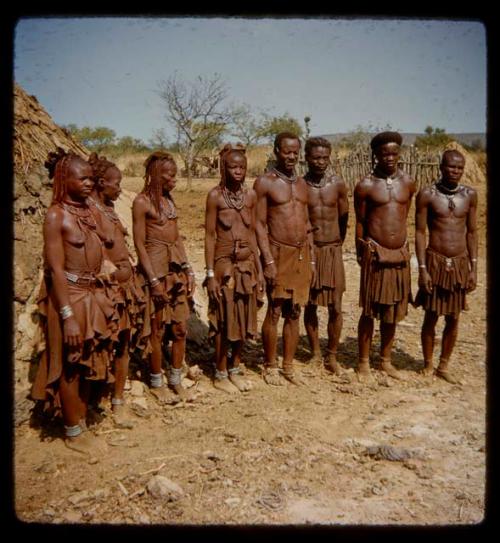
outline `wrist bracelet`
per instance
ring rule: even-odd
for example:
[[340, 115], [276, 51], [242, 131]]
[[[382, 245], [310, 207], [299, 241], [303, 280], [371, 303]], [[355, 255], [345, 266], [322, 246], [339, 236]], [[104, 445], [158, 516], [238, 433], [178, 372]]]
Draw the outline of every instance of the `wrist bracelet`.
[[206, 273], [206, 277], [211, 278], [215, 277], [214, 270], [212, 269], [207, 269]]
[[471, 258], [471, 262], [477, 262], [477, 258], [473, 258], [472, 260]]
[[151, 287], [153, 287], [160, 283], [160, 281], [157, 277], [153, 277], [149, 282]]
[[419, 269], [420, 268], [426, 269], [426, 265], [419, 265]]
[[274, 260], [272, 259], [264, 264], [266, 265], [264, 266], [267, 266], [274, 263]]
[[70, 317], [74, 315], [74, 314], [71, 307], [72, 306], [66, 305], [62, 307], [61, 306], [60, 313], [62, 320], [65, 320]]
[[314, 261], [309, 262], [312, 264], [310, 265], [316, 265], [316, 262]]
[[183, 270], [186, 269], [191, 268], [190, 264], [186, 262], [187, 263], [183, 263], [181, 266], [181, 270], [182, 268]]

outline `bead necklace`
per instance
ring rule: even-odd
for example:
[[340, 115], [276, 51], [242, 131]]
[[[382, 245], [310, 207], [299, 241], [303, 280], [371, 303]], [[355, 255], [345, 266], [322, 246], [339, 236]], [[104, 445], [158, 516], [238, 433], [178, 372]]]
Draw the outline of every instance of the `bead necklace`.
[[272, 170], [279, 178], [291, 184], [295, 183], [297, 179], [297, 174], [296, 176], [295, 171], [291, 177], [287, 176], [282, 172], [273, 167]]
[[228, 207], [240, 211], [244, 207], [245, 201], [245, 195], [246, 191], [241, 189], [236, 192], [231, 191], [224, 185], [222, 188], [222, 195], [225, 202]]
[[319, 182], [314, 182], [310, 177], [309, 173], [307, 173], [304, 177], [305, 180], [308, 185], [315, 188], [320, 188], [324, 187], [327, 183], [329, 179], [329, 178], [326, 174], [322, 176]]
[[451, 210], [455, 209], [456, 205], [453, 199], [455, 195], [459, 194], [463, 192], [465, 188], [463, 185], [458, 185], [453, 189], [451, 189], [442, 184], [442, 179], [435, 183], [436, 189], [444, 196], [448, 199], [448, 208]]

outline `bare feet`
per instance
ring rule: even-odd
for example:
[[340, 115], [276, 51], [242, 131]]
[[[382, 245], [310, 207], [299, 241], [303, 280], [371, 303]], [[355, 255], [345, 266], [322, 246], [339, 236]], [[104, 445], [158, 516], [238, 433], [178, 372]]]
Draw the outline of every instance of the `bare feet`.
[[424, 367], [421, 371], [421, 372], [424, 376], [429, 377], [433, 375], [434, 374], [434, 370], [432, 362], [428, 363], [425, 363]]
[[68, 448], [91, 457], [97, 457], [107, 452], [107, 445], [103, 440], [95, 436], [90, 432], [83, 432], [75, 437], [65, 437], [65, 444]]
[[373, 376], [371, 372], [369, 361], [368, 359], [364, 360], [359, 360], [358, 365], [356, 369], [358, 380], [362, 382], [366, 382], [373, 381]]
[[447, 370], [442, 370], [438, 368], [435, 371], [435, 375], [443, 379], [449, 383], [452, 384], [457, 384], [458, 381], [457, 381], [451, 373]]
[[298, 377], [298, 376], [293, 370], [291, 371], [283, 371], [282, 373], [283, 377], [291, 383], [297, 386], [299, 386], [304, 385], [304, 381]]
[[238, 389], [232, 382], [233, 381], [226, 377], [224, 378], [215, 378], [214, 381], [214, 387], [219, 390], [223, 391], [230, 394], [235, 393], [239, 390]]
[[344, 373], [334, 354], [329, 354], [326, 361], [326, 367], [337, 376], [342, 376]]
[[272, 367], [270, 368], [264, 368], [263, 373], [263, 377], [265, 382], [270, 385], [277, 386], [281, 386], [284, 384], [279, 371], [278, 367]]
[[191, 391], [185, 389], [181, 383], [173, 385], [169, 384], [168, 387], [171, 390], [178, 396], [180, 400], [189, 402], [193, 400], [193, 396], [191, 392]]
[[310, 364], [315, 367], [322, 367], [323, 365], [323, 357], [321, 351], [314, 351], [312, 354], [311, 358], [309, 360], [309, 364]]
[[130, 429], [134, 428], [135, 424], [130, 418], [127, 406], [123, 404], [116, 405], [114, 404], [112, 405], [113, 419], [113, 423], [116, 428], [125, 429]]
[[167, 386], [163, 385], [159, 387], [150, 387], [150, 391], [160, 404], [169, 403], [172, 401], [172, 394], [169, 390]]
[[237, 387], [239, 391], [244, 392], [250, 390], [251, 388], [250, 384], [245, 380], [241, 374], [232, 372], [229, 372], [229, 379], [233, 385]]
[[391, 360], [382, 360], [380, 368], [381, 370], [394, 379], [399, 380], [403, 380], [403, 376], [396, 370], [390, 361]]

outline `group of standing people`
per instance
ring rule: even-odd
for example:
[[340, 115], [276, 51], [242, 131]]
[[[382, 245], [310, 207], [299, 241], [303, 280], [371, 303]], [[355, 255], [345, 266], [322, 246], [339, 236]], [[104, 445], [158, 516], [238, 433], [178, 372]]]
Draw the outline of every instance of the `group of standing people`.
[[[177, 169], [173, 156], [157, 150], [145, 160], [145, 186], [133, 202], [133, 237], [137, 255], [136, 266], [125, 244], [126, 231], [112, 206], [120, 192], [121, 173], [114, 163], [94, 154], [87, 160], [59, 149], [49, 155], [46, 166], [53, 181], [53, 201], [44, 223], [44, 279], [38, 298], [46, 342], [31, 395], [56, 407], [62, 412], [67, 446], [86, 453], [96, 446], [85, 431], [91, 381], [112, 384], [111, 402], [115, 423], [129, 426], [123, 396], [130, 351], [137, 350], [148, 360], [150, 390], [161, 403], [174, 394], [185, 401], [191, 398], [181, 381], [188, 321], [196, 277], [187, 256], [177, 222], [177, 208], [172, 197]], [[245, 341], [258, 336], [257, 313], [267, 295], [267, 311], [261, 328], [264, 356], [263, 377], [267, 385], [302, 384], [293, 363], [298, 342], [301, 308], [314, 362], [339, 375], [344, 372], [336, 357], [342, 328], [342, 299], [346, 284], [342, 252], [348, 224], [348, 190], [343, 180], [330, 172], [331, 143], [323, 138], [309, 138], [305, 144], [306, 174], [302, 177], [295, 173], [302, 142], [294, 133], [282, 132], [274, 140], [275, 166], [256, 178], [252, 188], [245, 186], [247, 162], [244, 146], [227, 144], [220, 152], [220, 183], [207, 194], [205, 217], [205, 253], [209, 332], [215, 346], [214, 387], [229, 393], [249, 389], [243, 375], [241, 354]], [[435, 374], [453, 384], [457, 380], [447, 366], [457, 337], [459, 313], [466, 308], [466, 293], [475, 288], [477, 275], [476, 191], [460, 183], [466, 160], [458, 151], [445, 151], [440, 164], [441, 178], [417, 193], [415, 249], [419, 267], [418, 294], [412, 300], [407, 218], [417, 184], [397, 167], [402, 139], [398, 132], [382, 132], [371, 139], [373, 170], [356, 184], [354, 192], [356, 254], [360, 272], [357, 375], [360, 380], [371, 379], [370, 353], [375, 319], [380, 320], [380, 369], [396, 380], [402, 377], [390, 361], [397, 323], [406, 316], [410, 302], [426, 311], [421, 332], [425, 374]], [[317, 306], [328, 308], [327, 352], [321, 353]], [[441, 314], [445, 319], [439, 365], [434, 371], [433, 354], [436, 322]], [[278, 324], [283, 316], [281, 369], [277, 361]], [[165, 354], [167, 384], [162, 380]]]

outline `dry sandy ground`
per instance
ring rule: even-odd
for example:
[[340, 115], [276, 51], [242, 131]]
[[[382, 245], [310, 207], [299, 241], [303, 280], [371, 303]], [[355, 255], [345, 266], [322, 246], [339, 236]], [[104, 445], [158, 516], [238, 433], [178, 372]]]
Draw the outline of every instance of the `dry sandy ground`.
[[[26, 522], [109, 524], [227, 524], [416, 525], [475, 524], [483, 520], [485, 500], [486, 316], [485, 241], [480, 242], [478, 288], [469, 297], [470, 310], [463, 314], [452, 364], [461, 384], [454, 385], [418, 374], [422, 364], [420, 341], [421, 311], [411, 307], [408, 316], [398, 327], [393, 356], [394, 365], [405, 375], [405, 381], [395, 381], [376, 371], [373, 384], [358, 383], [355, 374], [359, 271], [353, 250], [353, 218], [352, 214], [344, 254], [348, 284], [344, 299], [344, 322], [339, 358], [348, 378], [342, 379], [308, 365], [309, 352], [303, 326], [295, 363], [307, 385], [301, 386], [268, 387], [261, 378], [262, 348], [260, 338], [245, 347], [246, 378], [254, 386], [249, 392], [230, 395], [213, 389], [210, 378], [213, 351], [207, 342], [188, 342], [187, 365], [198, 364], [205, 373], [193, 386], [197, 396], [194, 403], [160, 406], [137, 378], [137, 367], [133, 365], [127, 399], [133, 411], [135, 428], [121, 430], [113, 427], [108, 405], [101, 414], [101, 422], [90, 429], [107, 442], [107, 453], [90, 461], [64, 447], [59, 427], [39, 428], [26, 414], [30, 402], [20, 402], [15, 431], [15, 507], [18, 518]], [[198, 335], [206, 329], [206, 297], [200, 286], [204, 275], [203, 246], [204, 199], [207, 191], [216, 181], [198, 182], [195, 192], [185, 193], [181, 181], [175, 195], [181, 218], [180, 225], [197, 278]], [[158, 497], [147, 487], [158, 474], [177, 484]], [[378, 446], [392, 446], [393, 460], [375, 454]], [[326, 344], [326, 311], [320, 310], [321, 339]], [[132, 191], [141, 186], [137, 179], [124, 179], [124, 186]], [[376, 365], [380, 334], [376, 331], [373, 358]], [[437, 332], [439, 341], [443, 325], [440, 320]], [[413, 268], [413, 287], [416, 292], [416, 272]], [[258, 315], [262, 321], [265, 308]]]

